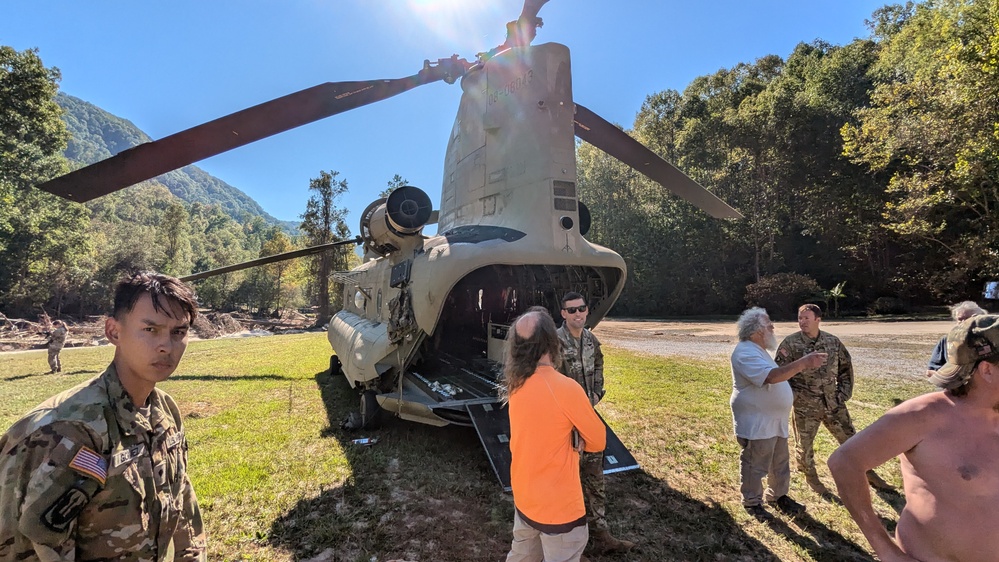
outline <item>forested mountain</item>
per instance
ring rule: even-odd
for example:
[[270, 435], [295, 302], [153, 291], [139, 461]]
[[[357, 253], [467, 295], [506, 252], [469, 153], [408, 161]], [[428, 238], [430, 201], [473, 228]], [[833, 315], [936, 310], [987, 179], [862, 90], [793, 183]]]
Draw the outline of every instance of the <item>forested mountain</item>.
[[[70, 135], [64, 155], [76, 166], [89, 165], [152, 139], [129, 121], [113, 115], [90, 103], [60, 91], [55, 100], [64, 110], [63, 117]], [[185, 202], [220, 206], [225, 213], [237, 220], [243, 220], [248, 216], [262, 216], [268, 224], [281, 226], [290, 233], [295, 233], [298, 223], [290, 221], [282, 221], [270, 215], [253, 199], [238, 189], [192, 165], [164, 174], [155, 180], [167, 187], [169, 191]]]
[[[180, 276], [300, 248], [322, 229], [306, 220], [308, 235], [298, 235], [298, 223], [276, 221], [245, 194], [192, 166], [80, 204], [71, 202], [36, 188], [42, 182], [150, 139], [130, 123], [79, 99], [58, 93], [59, 70], [45, 66], [36, 49], [20, 52], [0, 44], [0, 314], [25, 317], [66, 314], [99, 314], [108, 310], [113, 287], [121, 275], [139, 270], [153, 270]], [[318, 282], [309, 270], [308, 258], [219, 276], [200, 283], [197, 288], [201, 305], [218, 309], [247, 308], [265, 311], [316, 303]], [[346, 225], [337, 223], [333, 236], [350, 237]], [[334, 195], [324, 200], [334, 217]]]

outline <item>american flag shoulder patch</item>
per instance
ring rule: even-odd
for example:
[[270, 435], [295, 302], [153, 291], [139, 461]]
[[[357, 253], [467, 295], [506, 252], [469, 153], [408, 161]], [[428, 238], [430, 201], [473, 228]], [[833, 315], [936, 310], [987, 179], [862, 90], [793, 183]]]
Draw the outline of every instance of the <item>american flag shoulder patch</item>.
[[70, 463], [69, 467], [78, 472], [91, 477], [100, 482], [102, 486], [106, 483], [108, 464], [107, 460], [90, 448], [82, 446]]

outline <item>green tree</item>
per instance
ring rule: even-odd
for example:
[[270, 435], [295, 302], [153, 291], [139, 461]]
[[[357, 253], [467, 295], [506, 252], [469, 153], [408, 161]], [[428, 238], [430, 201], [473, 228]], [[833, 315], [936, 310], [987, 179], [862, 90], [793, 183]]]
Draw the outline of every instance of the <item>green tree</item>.
[[24, 314], [34, 306], [49, 303], [61, 306], [67, 286], [77, 282], [79, 261], [89, 247], [84, 234], [87, 218], [85, 207], [37, 190], [33, 186], [66, 171], [65, 159], [60, 154], [66, 145], [67, 133], [60, 116], [61, 111], [54, 101], [60, 76], [58, 70], [45, 68], [35, 49], [18, 52], [8, 46], [0, 46], [0, 306]]
[[[248, 273], [237, 289], [235, 300], [257, 309], [258, 313], [265, 314], [271, 311], [276, 311], [283, 305], [290, 304], [289, 297], [294, 288], [285, 287], [285, 276], [291, 271], [293, 266], [292, 262], [287, 260], [249, 269]], [[294, 250], [294, 246], [289, 236], [278, 227], [270, 227], [257, 257], [265, 257]]]
[[929, 291], [934, 298], [952, 298], [972, 292], [984, 278], [999, 275], [999, 212], [999, 83], [999, 0], [935, 0], [881, 14], [874, 28], [885, 36], [872, 74], [876, 84], [872, 93], [872, 105], [857, 110], [858, 123], [843, 127], [847, 155], [876, 173], [889, 177], [888, 191], [890, 199], [884, 209], [884, 226], [916, 247], [909, 260], [910, 269], [899, 272], [900, 281], [914, 293]]
[[[350, 231], [345, 222], [347, 210], [336, 206], [338, 199], [349, 190], [346, 179], [337, 180], [339, 173], [335, 171], [320, 171], [319, 177], [311, 179], [309, 188], [313, 193], [308, 200], [305, 213], [301, 215], [302, 221], [300, 228], [305, 234], [307, 245], [312, 246], [326, 244], [350, 238]], [[353, 248], [347, 245], [324, 252], [313, 258], [310, 270], [314, 277], [315, 302], [318, 307], [317, 325], [325, 325], [332, 317], [332, 307], [342, 308], [342, 290], [336, 290], [331, 300], [330, 291], [331, 272], [346, 270], [349, 265], [349, 255]], [[405, 183], [397, 174], [394, 179]]]
[[173, 275], [182, 275], [191, 271], [191, 245], [190, 236], [191, 226], [189, 222], [190, 217], [186, 208], [180, 201], [175, 201], [169, 205], [164, 214], [160, 228], [164, 248], [165, 260], [160, 270]]
[[400, 187], [407, 185], [409, 185], [407, 180], [398, 174], [395, 174], [392, 179], [387, 182], [387, 188], [379, 193], [379, 198], [386, 198], [394, 191]]
[[[291, 261], [286, 260], [262, 266], [274, 281], [272, 296], [269, 300], [275, 310], [281, 309], [283, 299], [287, 305], [286, 292], [283, 286], [286, 274], [292, 267]], [[270, 232], [270, 236], [263, 244], [260, 257], [264, 257], [289, 252], [294, 249], [291, 238], [278, 227], [273, 227]]]

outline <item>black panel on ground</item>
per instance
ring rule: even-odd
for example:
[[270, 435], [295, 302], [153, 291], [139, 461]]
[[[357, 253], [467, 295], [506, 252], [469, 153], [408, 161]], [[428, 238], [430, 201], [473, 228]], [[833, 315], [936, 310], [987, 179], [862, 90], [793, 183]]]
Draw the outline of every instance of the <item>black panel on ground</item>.
[[[509, 444], [510, 430], [507, 407], [501, 407], [499, 403], [468, 405], [468, 411], [498, 480], [505, 491], [511, 491], [510, 474], [511, 453]], [[639, 465], [633, 456], [602, 418], [607, 429], [607, 446], [604, 452], [604, 473], [607, 474], [638, 469]]]

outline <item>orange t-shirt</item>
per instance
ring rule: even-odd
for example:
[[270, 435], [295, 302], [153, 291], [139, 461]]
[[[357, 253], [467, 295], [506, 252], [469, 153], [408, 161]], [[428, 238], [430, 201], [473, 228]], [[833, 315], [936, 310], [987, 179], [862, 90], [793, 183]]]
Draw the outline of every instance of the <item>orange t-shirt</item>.
[[585, 443], [584, 450], [588, 452], [602, 452], [606, 445], [606, 428], [594, 410], [583, 389], [576, 381], [563, 375], [550, 366], [541, 366], [509, 398], [511, 465], [511, 482], [516, 509], [532, 521], [547, 525], [565, 524], [586, 516], [580, 478], [579, 455], [572, 447], [571, 432], [575, 426]]

